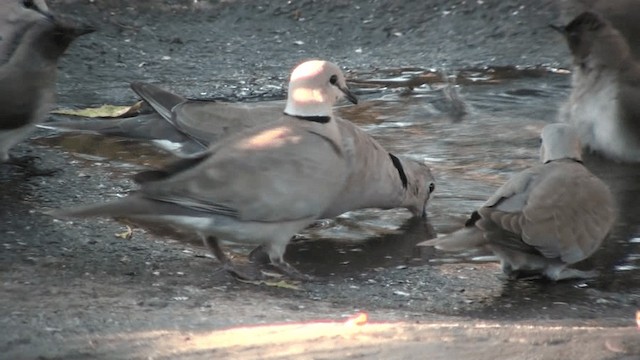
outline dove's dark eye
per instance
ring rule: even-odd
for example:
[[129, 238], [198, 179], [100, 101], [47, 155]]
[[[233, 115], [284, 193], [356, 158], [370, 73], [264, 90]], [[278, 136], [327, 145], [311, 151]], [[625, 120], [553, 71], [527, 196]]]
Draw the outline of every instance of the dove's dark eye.
[[335, 85], [336, 84], [338, 80], [338, 76], [336, 75], [332, 75], [329, 80], [332, 85]]
[[34, 9], [35, 11], [36, 7], [34, 3], [33, 0], [23, 0], [23, 5], [24, 7], [30, 9]]
[[433, 192], [435, 189], [435, 185], [433, 182], [429, 184], [429, 193], [433, 193]]

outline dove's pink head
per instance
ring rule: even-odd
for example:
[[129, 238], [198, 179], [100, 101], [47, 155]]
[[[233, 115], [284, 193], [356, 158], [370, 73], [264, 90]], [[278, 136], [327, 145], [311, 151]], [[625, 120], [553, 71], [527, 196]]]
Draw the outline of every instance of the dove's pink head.
[[330, 116], [332, 112], [332, 107], [337, 101], [343, 97], [354, 103], [357, 103], [357, 99], [348, 89], [345, 78], [341, 70], [334, 64], [326, 61], [316, 60], [311, 60], [298, 65], [293, 71], [290, 78], [287, 103], [285, 109], [285, 113], [295, 116]]

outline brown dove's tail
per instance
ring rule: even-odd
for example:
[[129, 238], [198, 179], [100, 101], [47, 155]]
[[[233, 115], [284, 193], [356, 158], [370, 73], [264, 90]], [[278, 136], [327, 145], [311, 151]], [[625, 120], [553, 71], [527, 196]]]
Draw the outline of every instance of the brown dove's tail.
[[442, 237], [425, 241], [418, 244], [418, 246], [432, 246], [439, 250], [448, 251], [461, 251], [482, 246], [487, 243], [483, 233], [481, 230], [474, 226], [468, 226]]

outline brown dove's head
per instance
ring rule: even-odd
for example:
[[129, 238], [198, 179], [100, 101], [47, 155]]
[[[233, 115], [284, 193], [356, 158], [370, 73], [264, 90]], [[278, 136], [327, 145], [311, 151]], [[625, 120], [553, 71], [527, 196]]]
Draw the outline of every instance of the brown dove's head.
[[0, 7], [2, 11], [0, 15], [0, 19], [3, 23], [15, 26], [24, 23], [30, 23], [46, 17], [50, 17], [52, 16], [44, 0], [3, 0], [4, 4]]
[[541, 133], [541, 144], [540, 153], [542, 163], [547, 163], [551, 161], [563, 159], [572, 159], [578, 161], [582, 161], [582, 157], [581, 144], [578, 135], [572, 125], [557, 123], [545, 125]]
[[[9, 0], [11, 4], [0, 4], [0, 11], [4, 10], [4, 6], [10, 6], [9, 10], [10, 16], [16, 23], [14, 30], [15, 36], [10, 39], [5, 39], [12, 44], [0, 44], [1, 49], [6, 50], [5, 57], [6, 62], [14, 62], [22, 67], [42, 68], [53, 65], [76, 37], [95, 31], [93, 27], [71, 18], [60, 16], [55, 16], [49, 12], [45, 2], [41, 0], [23, 0], [19, 1]], [[0, 37], [5, 30], [6, 23], [2, 23], [2, 17], [9, 16], [3, 13], [0, 17]], [[23, 19], [17, 19], [20, 15]]]
[[630, 53], [630, 48], [622, 34], [616, 29], [610, 23], [597, 13], [586, 11], [574, 18], [569, 24], [564, 27], [552, 27], [565, 36], [574, 59], [574, 65], [588, 66], [592, 68], [598, 66], [618, 66]]
[[20, 43], [22, 38], [29, 27], [36, 23], [52, 19], [52, 16], [44, 0], [36, 0], [32, 1], [20, 0], [2, 0], [0, 3], [0, 64], [7, 62], [11, 57]]
[[285, 110], [286, 114], [294, 116], [331, 116], [332, 112], [332, 108], [336, 102], [345, 97], [350, 101], [356, 105], [357, 99], [348, 89], [345, 78], [339, 67], [330, 62], [319, 60], [311, 60], [298, 65], [293, 71], [290, 78], [287, 102]]

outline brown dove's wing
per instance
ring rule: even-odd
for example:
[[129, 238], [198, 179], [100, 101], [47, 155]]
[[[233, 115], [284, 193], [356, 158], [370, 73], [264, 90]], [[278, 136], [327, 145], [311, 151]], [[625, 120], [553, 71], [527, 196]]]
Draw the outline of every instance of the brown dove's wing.
[[141, 191], [147, 198], [170, 202], [183, 206], [218, 214], [235, 216], [244, 221], [286, 221], [318, 216], [333, 200], [342, 187], [346, 178], [346, 166], [338, 143], [323, 134], [324, 127], [335, 124], [310, 124], [287, 117], [277, 124], [255, 128], [226, 138], [211, 149], [208, 158], [163, 180], [147, 182]]

